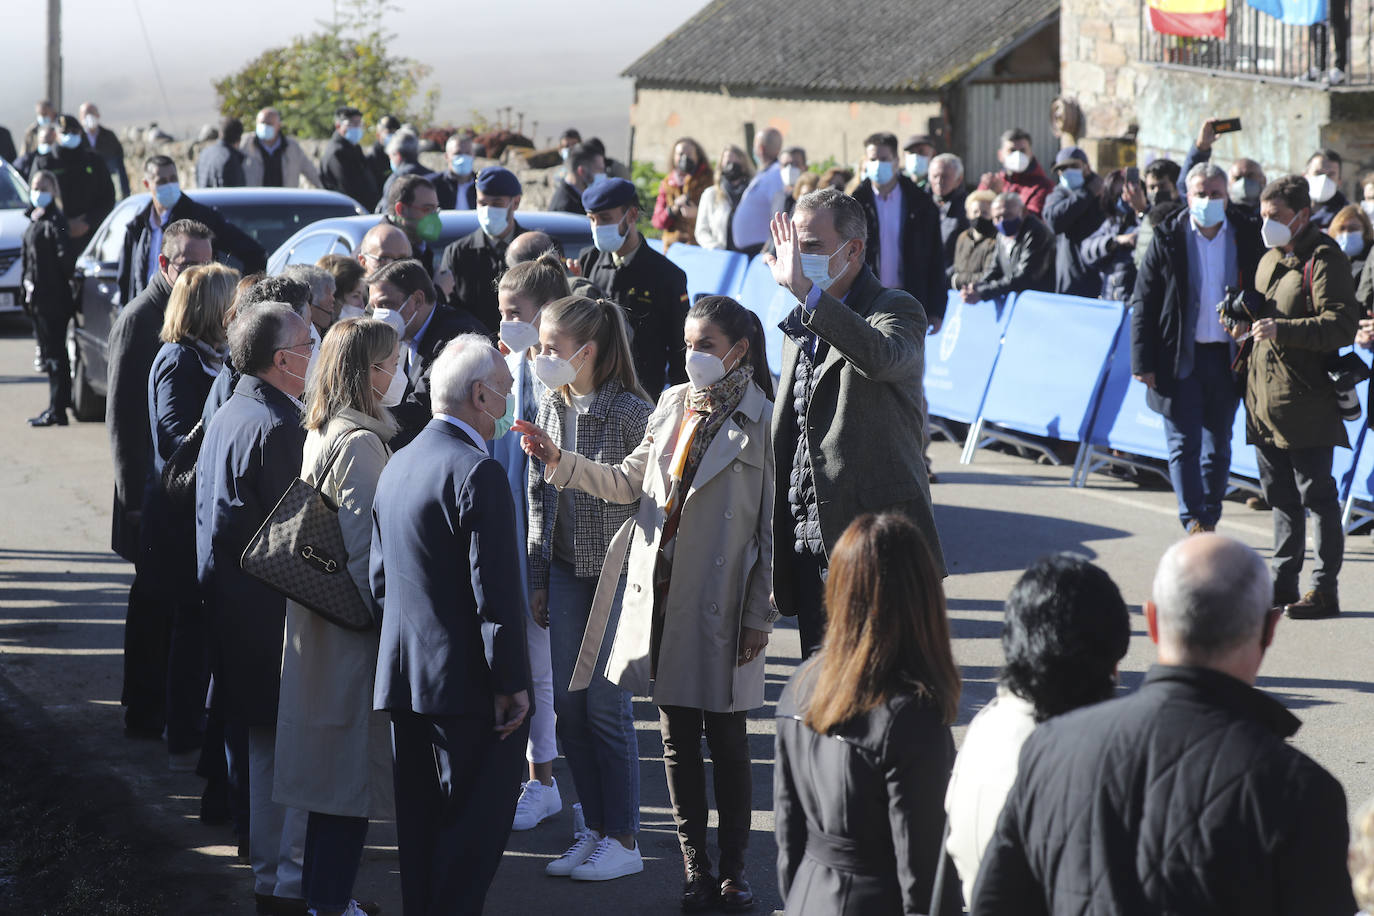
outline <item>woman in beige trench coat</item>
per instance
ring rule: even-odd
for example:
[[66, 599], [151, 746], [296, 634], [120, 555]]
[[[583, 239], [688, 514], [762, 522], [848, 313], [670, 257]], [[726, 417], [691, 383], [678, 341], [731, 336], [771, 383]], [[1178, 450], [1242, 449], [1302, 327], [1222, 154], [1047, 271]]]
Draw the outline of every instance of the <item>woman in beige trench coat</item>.
[[[278, 711], [273, 801], [309, 812], [304, 855], [303, 886], [307, 905], [322, 916], [362, 912], [351, 896], [370, 817], [392, 817], [393, 783], [387, 714], [373, 711], [373, 692], [378, 650], [378, 630], [352, 631], [333, 624], [295, 601], [288, 601]], [[399, 403], [407, 378], [398, 366], [399, 339], [390, 325], [374, 319], [347, 319], [336, 324], [325, 336], [309, 388], [302, 480], [317, 485], [338, 510], [339, 524], [348, 556], [346, 568], [366, 604], [376, 610], [368, 578], [372, 527], [372, 503], [378, 478], [391, 453], [386, 444], [397, 430], [387, 407]]]
[[[751, 812], [752, 784], [746, 725], [747, 710], [763, 705], [764, 651], [776, 614], [770, 608], [774, 460], [770, 432], [772, 381], [767, 365], [761, 325], [755, 315], [728, 297], [707, 297], [692, 308], [685, 325], [689, 382], [664, 391], [638, 448], [618, 466], [600, 464], [559, 448], [544, 431], [524, 420], [515, 424], [527, 452], [545, 464], [547, 480], [559, 489], [575, 488], [612, 503], [640, 502], [637, 514], [622, 527], [610, 546], [571, 688], [586, 687], [604, 638], [613, 639], [605, 677], [637, 695], [650, 695], [659, 707], [666, 773], [684, 859], [683, 909], [746, 909], [754, 902], [743, 872]], [[701, 746], [703, 730], [710, 746], [719, 819], [720, 881], [713, 877], [706, 845], [708, 811]], [[619, 623], [613, 635], [604, 633], [627, 551], [630, 565]]]

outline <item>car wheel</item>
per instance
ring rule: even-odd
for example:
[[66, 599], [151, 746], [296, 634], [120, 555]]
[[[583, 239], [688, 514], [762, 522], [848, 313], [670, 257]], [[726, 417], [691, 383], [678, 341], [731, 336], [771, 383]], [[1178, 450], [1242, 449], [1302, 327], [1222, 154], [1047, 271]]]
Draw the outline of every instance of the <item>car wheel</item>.
[[77, 340], [74, 324], [69, 327], [67, 344], [72, 376], [72, 412], [79, 421], [101, 421], [105, 420], [106, 399], [92, 388], [86, 376], [85, 366]]

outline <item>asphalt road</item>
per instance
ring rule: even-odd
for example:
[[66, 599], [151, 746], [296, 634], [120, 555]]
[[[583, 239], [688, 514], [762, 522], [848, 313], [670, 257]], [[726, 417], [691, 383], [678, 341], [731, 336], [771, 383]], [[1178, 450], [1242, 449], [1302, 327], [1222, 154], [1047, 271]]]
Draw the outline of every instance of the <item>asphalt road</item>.
[[[252, 875], [235, 860], [226, 828], [207, 828], [195, 821], [200, 785], [196, 777], [168, 772], [161, 745], [123, 739], [119, 702], [124, 608], [132, 568], [108, 550], [111, 479], [106, 431], [101, 423], [33, 430], [23, 422], [46, 404], [46, 380], [32, 372], [32, 344], [21, 324], [0, 322], [0, 526], [0, 676], [46, 716], [43, 730], [62, 754], [83, 756], [125, 781], [145, 806], [150, 822], [182, 851], [146, 865], [202, 877], [209, 912], [252, 913]], [[1180, 535], [1171, 493], [1098, 476], [1082, 491], [1067, 487], [1068, 468], [1042, 466], [1012, 455], [984, 450], [971, 466], [959, 466], [956, 447], [938, 441], [932, 449], [941, 481], [934, 489], [937, 516], [950, 566], [947, 594], [964, 687], [959, 731], [996, 689], [1002, 600], [1023, 567], [1048, 551], [1069, 550], [1091, 557], [1115, 577], [1135, 615], [1131, 650], [1122, 665], [1123, 690], [1135, 686], [1153, 658], [1140, 609], [1161, 552]], [[1334, 773], [1345, 787], [1352, 812], [1373, 794], [1369, 649], [1374, 637], [1374, 552], [1367, 534], [1349, 540], [1341, 589], [1346, 612], [1336, 621], [1282, 622], [1259, 682], [1305, 720], [1293, 743]], [[545, 878], [542, 866], [570, 842], [572, 785], [564, 765], [557, 769], [567, 805], [563, 814], [527, 833], [513, 835], [487, 904], [491, 913], [675, 913], [682, 872], [663, 774], [656, 710], [647, 702], [636, 703], [641, 758], [644, 874], [603, 885]], [[767, 705], [750, 718], [755, 781], [750, 874], [765, 913], [781, 904], [775, 885], [771, 811], [772, 705], [798, 660], [798, 634], [784, 621], [769, 648]], [[379, 900], [390, 914], [400, 914], [394, 827], [388, 823], [374, 823], [356, 896]], [[1220, 529], [1267, 553], [1269, 516], [1229, 502]]]

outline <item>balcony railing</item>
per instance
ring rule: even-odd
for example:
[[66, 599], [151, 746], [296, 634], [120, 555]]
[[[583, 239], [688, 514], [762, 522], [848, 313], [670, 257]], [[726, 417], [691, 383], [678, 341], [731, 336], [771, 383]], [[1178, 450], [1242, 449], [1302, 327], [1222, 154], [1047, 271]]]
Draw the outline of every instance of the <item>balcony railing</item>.
[[[1309, 81], [1322, 84], [1336, 63], [1334, 30], [1327, 23], [1314, 26], [1290, 26], [1249, 6], [1244, 0], [1232, 0], [1228, 4], [1225, 38], [1190, 38], [1161, 34], [1151, 29], [1147, 2], [1140, 0], [1140, 58], [1141, 62], [1173, 65], [1280, 80]], [[1340, 85], [1374, 85], [1374, 67], [1370, 47], [1371, 6], [1371, 0], [1330, 0], [1331, 4], [1345, 3], [1350, 10], [1352, 35], [1344, 37], [1348, 48], [1358, 49], [1360, 56], [1349, 55]]]

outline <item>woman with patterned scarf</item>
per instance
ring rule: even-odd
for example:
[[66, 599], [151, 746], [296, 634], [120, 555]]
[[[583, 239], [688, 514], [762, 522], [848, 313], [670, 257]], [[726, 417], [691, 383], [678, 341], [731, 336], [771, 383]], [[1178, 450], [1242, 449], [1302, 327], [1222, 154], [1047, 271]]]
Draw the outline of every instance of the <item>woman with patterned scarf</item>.
[[[603, 639], [613, 640], [604, 675], [635, 695], [650, 696], [659, 707], [666, 773], [684, 860], [683, 910], [747, 909], [754, 901], [743, 871], [750, 824], [752, 789], [746, 716], [764, 702], [764, 652], [776, 613], [770, 609], [774, 459], [770, 432], [772, 385], [759, 318], [727, 296], [702, 298], [690, 311], [684, 327], [689, 383], [664, 390], [638, 448], [618, 465], [601, 464], [561, 448], [539, 427], [522, 421], [515, 424], [526, 452], [545, 464], [546, 479], [559, 489], [574, 488], [614, 504], [640, 503], [637, 513], [618, 533], [610, 545], [571, 687], [575, 690], [592, 676]], [[701, 742], [703, 730], [710, 748], [719, 821], [719, 881], [713, 875], [706, 844], [708, 810]], [[628, 553], [627, 585], [617, 626], [606, 633], [616, 586]]]

